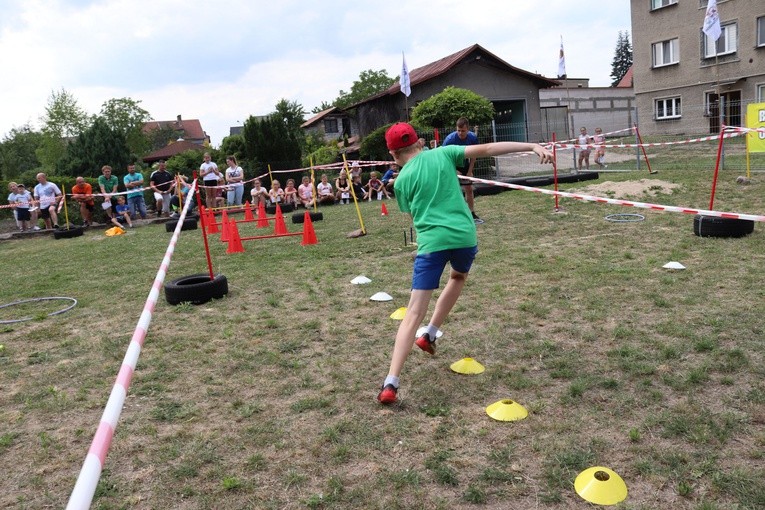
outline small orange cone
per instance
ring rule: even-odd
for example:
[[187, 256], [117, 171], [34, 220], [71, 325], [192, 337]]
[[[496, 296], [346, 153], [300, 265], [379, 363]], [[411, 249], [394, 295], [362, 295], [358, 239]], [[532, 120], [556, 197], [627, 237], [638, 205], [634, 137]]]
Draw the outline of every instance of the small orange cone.
[[267, 219], [264, 202], [259, 202], [257, 213], [258, 217], [256, 228], [269, 228], [269, 223]]
[[384, 202], [381, 205], [381, 215], [384, 216], [388, 216], [388, 211], [386, 206]]
[[204, 213], [205, 215], [208, 230], [207, 231], [208, 234], [212, 234], [219, 233], [219, 231], [214, 214], [211, 210], [205, 209]]
[[221, 229], [221, 239], [220, 237], [221, 242], [229, 242], [230, 235], [229, 228], [229, 221], [226, 209], [222, 212]]
[[280, 207], [278, 203], [276, 206], [274, 235], [279, 235], [288, 234], [284, 218]]
[[231, 220], [228, 224], [229, 239], [226, 254], [241, 253], [245, 251], [243, 247], [237, 225], [236, 220]]
[[311, 218], [310, 214], [307, 210], [304, 215], [303, 232], [303, 236], [302, 240], [301, 245], [305, 246], [308, 245], [319, 244], [313, 227]]
[[253, 221], [255, 220], [250, 203], [248, 202], [250, 201], [246, 201], [244, 206], [245, 208], [245, 215], [244, 217], [245, 221]]

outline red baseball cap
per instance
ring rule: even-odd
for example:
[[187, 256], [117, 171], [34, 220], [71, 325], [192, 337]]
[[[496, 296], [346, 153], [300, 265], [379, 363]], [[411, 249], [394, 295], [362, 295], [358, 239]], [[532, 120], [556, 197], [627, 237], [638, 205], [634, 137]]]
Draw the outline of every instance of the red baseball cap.
[[414, 144], [418, 141], [418, 137], [414, 129], [410, 124], [403, 122], [398, 122], [392, 126], [386, 131], [385, 138], [387, 146], [389, 150], [395, 150], [410, 146]]

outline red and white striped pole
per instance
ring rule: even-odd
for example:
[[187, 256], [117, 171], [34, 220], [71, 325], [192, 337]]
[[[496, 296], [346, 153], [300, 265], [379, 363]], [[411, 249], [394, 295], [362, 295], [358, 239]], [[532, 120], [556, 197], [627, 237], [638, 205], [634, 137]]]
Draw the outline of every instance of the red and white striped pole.
[[[67, 505], [67, 510], [85, 510], [90, 507], [104, 464], [138, 360], [165, 277], [191, 201], [187, 200], [150, 291], [132, 337], [96, 432]], [[196, 178], [192, 184], [190, 192], [192, 197], [197, 183]]]

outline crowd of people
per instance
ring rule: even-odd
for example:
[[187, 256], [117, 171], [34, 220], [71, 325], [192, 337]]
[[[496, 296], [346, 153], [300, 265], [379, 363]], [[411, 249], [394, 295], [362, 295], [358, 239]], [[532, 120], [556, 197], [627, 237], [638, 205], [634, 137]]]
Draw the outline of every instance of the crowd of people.
[[[182, 203], [185, 203], [190, 186], [187, 177], [174, 175], [167, 170], [166, 161], [160, 160], [146, 183], [144, 176], [133, 163], [128, 165], [122, 183], [126, 191], [118, 192], [120, 181], [108, 164], [102, 167], [96, 190], [82, 177], [77, 177], [71, 192], [72, 199], [77, 203], [83, 227], [92, 225], [97, 198], [103, 199], [101, 206], [108, 221], [115, 225], [132, 226], [136, 219], [147, 219], [148, 215], [145, 192], [149, 191], [153, 194], [156, 217], [177, 217]], [[349, 167], [341, 169], [338, 176], [331, 180], [329, 175], [323, 173], [317, 183], [305, 175], [297, 187], [294, 179], [287, 179], [283, 187], [280, 180], [272, 178], [268, 190], [258, 177], [251, 182], [250, 201], [252, 206], [282, 204], [309, 209], [319, 205], [350, 204], [353, 199], [364, 201], [390, 199], [394, 194], [394, 186], [401, 168], [395, 161], [390, 163], [385, 172], [370, 171], [366, 184], [362, 180], [362, 165], [356, 160]], [[9, 199], [20, 231], [39, 230], [38, 217], [44, 220], [46, 229], [56, 229], [59, 225], [58, 212], [64, 196], [58, 186], [48, 181], [44, 172], [37, 175], [38, 183], [31, 194], [25, 189], [23, 184], [11, 183]], [[207, 151], [199, 168], [200, 184], [205, 206], [209, 209], [242, 206], [245, 192], [245, 173], [234, 155], [226, 156], [226, 169], [222, 172]], [[467, 118], [457, 119], [456, 130], [443, 139], [443, 146], [469, 146], [478, 144], [478, 137], [471, 131]], [[484, 222], [475, 212], [472, 182], [460, 181], [463, 195], [475, 225]], [[475, 158], [466, 158], [454, 168], [458, 175], [473, 177]], [[423, 152], [438, 146], [436, 140], [427, 143], [422, 137], [412, 143]], [[598, 128], [595, 137], [587, 137], [583, 127], [583, 134], [588, 142], [598, 143], [602, 135]], [[580, 152], [580, 168], [583, 160], [589, 166], [589, 150]], [[603, 156], [599, 150], [596, 160], [600, 165]], [[192, 200], [191, 208], [197, 204]]]

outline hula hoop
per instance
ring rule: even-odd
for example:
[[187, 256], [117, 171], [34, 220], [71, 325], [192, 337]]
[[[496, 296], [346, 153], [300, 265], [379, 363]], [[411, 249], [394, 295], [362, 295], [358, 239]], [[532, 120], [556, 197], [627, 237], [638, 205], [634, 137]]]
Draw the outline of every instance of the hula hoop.
[[640, 214], [623, 213], [621, 214], [613, 214], [605, 216], [605, 220], [612, 222], [639, 222], [644, 220], [646, 217]]
[[[8, 304], [0, 305], [0, 309], [18, 305], [30, 302], [48, 301], [57, 300], [67, 300], [73, 302], [70, 305], [60, 310], [47, 314], [47, 317], [58, 315], [68, 311], [77, 305], [77, 300], [69, 297], [43, 297], [41, 298], [35, 298], [16, 301]], [[0, 321], [0, 324], [10, 324], [28, 321], [33, 319], [33, 317], [27, 317], [22, 319], [6, 320]]]

